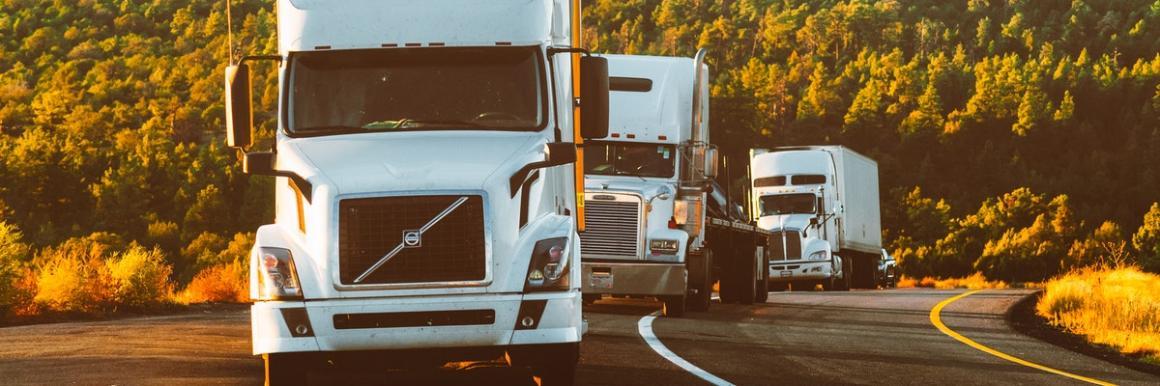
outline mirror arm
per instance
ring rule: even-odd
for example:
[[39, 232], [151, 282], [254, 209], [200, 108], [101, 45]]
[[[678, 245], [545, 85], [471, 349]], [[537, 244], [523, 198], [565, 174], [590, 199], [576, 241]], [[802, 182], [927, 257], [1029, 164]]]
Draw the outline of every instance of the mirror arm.
[[247, 55], [238, 61], [238, 65], [245, 63], [247, 61], [274, 61], [281, 62], [283, 61], [283, 57], [279, 55]]
[[556, 54], [563, 53], [580, 53], [586, 56], [590, 56], [593, 54], [588, 49], [575, 47], [547, 47], [547, 54], [551, 57]]
[[[525, 165], [514, 173], [509, 179], [509, 185], [511, 197], [514, 198], [517, 192], [527, 179], [532, 170], [569, 164], [576, 162], [576, 145], [573, 143], [557, 142], [548, 144], [548, 151], [543, 161], [532, 162]], [[558, 155], [552, 156], [554, 147]]]

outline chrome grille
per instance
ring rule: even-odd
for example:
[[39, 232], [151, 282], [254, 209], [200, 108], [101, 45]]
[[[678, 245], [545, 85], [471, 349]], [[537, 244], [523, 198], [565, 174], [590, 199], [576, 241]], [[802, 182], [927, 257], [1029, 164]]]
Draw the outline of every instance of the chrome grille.
[[586, 231], [580, 234], [582, 253], [583, 257], [634, 259], [640, 256], [639, 234], [640, 224], [640, 200], [633, 197], [632, 201], [585, 200], [586, 210]]
[[[341, 200], [339, 206], [339, 263], [341, 283], [346, 285], [361, 284], [387, 284], [479, 281], [485, 279], [486, 269], [484, 234], [483, 201], [481, 196], [400, 196]], [[417, 244], [400, 250], [363, 280], [356, 283], [357, 278], [403, 243], [404, 234], [421, 228], [462, 197], [467, 197], [465, 201], [423, 233]]]
[[804, 258], [801, 255], [801, 244], [800, 233], [793, 231], [774, 231], [772, 236], [773, 242], [772, 260], [798, 260]]

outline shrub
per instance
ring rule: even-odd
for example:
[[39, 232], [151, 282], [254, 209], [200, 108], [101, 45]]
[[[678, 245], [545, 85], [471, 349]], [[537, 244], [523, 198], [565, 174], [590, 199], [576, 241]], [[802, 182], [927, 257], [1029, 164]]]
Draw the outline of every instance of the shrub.
[[1046, 318], [1053, 324], [1069, 331], [1086, 337], [1089, 341], [1114, 347], [1125, 353], [1150, 356], [1154, 360], [1160, 360], [1160, 300], [1156, 296], [1160, 291], [1160, 276], [1143, 272], [1138, 267], [1128, 266], [1117, 268], [1085, 268], [1051, 280], [1046, 284], [1044, 294], [1037, 305], [1037, 313]]
[[111, 303], [112, 295], [110, 288], [111, 278], [107, 267], [99, 256], [91, 256], [77, 255], [53, 251], [39, 258], [45, 261], [37, 275], [37, 291], [34, 301], [48, 310], [65, 311], [93, 312], [105, 309]]
[[198, 273], [178, 298], [181, 303], [234, 302], [243, 303], [248, 301], [248, 269], [242, 260], [212, 267]]
[[167, 301], [171, 298], [172, 286], [168, 279], [173, 270], [165, 261], [164, 256], [158, 248], [147, 250], [139, 246], [135, 245], [128, 250], [119, 254], [116, 258], [106, 261], [112, 282], [113, 300], [116, 304], [133, 307], [141, 307], [159, 304]]

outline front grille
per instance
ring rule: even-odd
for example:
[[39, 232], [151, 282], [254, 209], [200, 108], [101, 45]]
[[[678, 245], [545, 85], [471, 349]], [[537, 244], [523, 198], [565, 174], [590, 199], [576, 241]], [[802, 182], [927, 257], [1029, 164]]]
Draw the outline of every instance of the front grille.
[[585, 231], [580, 234], [581, 240], [582, 255], [587, 256], [613, 258], [638, 258], [639, 254], [640, 201], [620, 201], [586, 200]]
[[772, 236], [773, 240], [773, 247], [772, 260], [798, 260], [803, 258], [801, 255], [801, 240], [799, 234], [795, 232], [774, 231]]
[[[481, 196], [449, 196], [414, 196], [349, 199], [340, 201], [339, 226], [339, 263], [341, 283], [349, 285], [481, 281], [486, 276], [484, 232], [483, 201]], [[356, 279], [402, 243], [404, 233], [418, 231], [462, 197], [467, 197], [466, 201], [424, 232], [415, 245], [404, 248], [376, 270], [357, 284]]]

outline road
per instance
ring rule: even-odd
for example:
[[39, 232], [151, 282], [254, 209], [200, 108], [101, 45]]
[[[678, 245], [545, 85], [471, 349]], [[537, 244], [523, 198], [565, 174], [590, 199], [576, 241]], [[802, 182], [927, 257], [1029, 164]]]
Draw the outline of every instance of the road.
[[[768, 303], [749, 306], [715, 304], [709, 313], [690, 313], [684, 318], [656, 318], [650, 330], [673, 355], [713, 376], [734, 384], [892, 384], [1083, 384], [1078, 381], [1010, 362], [966, 345], [937, 330], [930, 319], [930, 309], [963, 291], [905, 289], [845, 292], [773, 292]], [[0, 384], [138, 385], [142, 384], [261, 384], [262, 362], [249, 355], [248, 311], [241, 307], [176, 315], [105, 321], [0, 328]], [[591, 326], [583, 344], [576, 382], [586, 385], [641, 384], [706, 384], [704, 380], [655, 352], [641, 336], [640, 319], [660, 308], [655, 302], [635, 299], [607, 299], [584, 309]], [[1160, 377], [1137, 372], [1060, 348], [1014, 332], [1007, 325], [1002, 314], [1028, 290], [989, 290], [949, 303], [941, 313], [943, 323], [956, 332], [983, 345], [1030, 362], [1114, 384], [1156, 384]], [[341, 383], [398, 384], [496, 384], [535, 385], [528, 372], [495, 363], [459, 364], [428, 371], [369, 371], [364, 374], [312, 374], [317, 378], [340, 377]]]

